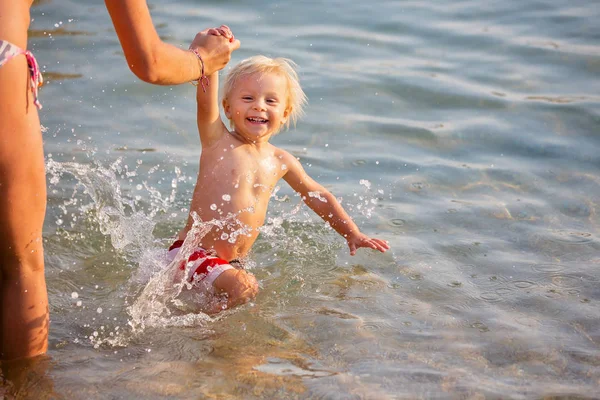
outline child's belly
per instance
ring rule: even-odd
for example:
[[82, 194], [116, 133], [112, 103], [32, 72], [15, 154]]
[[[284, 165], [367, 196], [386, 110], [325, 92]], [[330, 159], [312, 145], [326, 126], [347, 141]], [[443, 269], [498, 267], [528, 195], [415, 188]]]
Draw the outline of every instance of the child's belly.
[[[259, 232], [255, 229], [250, 232], [236, 235], [235, 232], [228, 234], [226, 231], [213, 229], [205, 235], [197, 245], [206, 249], [214, 249], [217, 253], [218, 257], [230, 261], [240, 258], [244, 258], [249, 252], [257, 237]], [[185, 240], [187, 233], [185, 229], [179, 233], [178, 238], [179, 239]], [[235, 240], [230, 240], [230, 234], [233, 234]]]
[[[252, 209], [253, 212], [234, 212], [227, 210], [216, 215], [209, 213], [198, 213], [201, 220], [208, 224], [213, 225], [211, 230], [202, 237], [199, 244], [206, 249], [212, 249], [216, 250], [219, 257], [229, 261], [239, 258], [244, 258], [251, 249], [259, 233], [259, 228], [263, 225], [266, 212], [262, 209]], [[193, 226], [193, 219], [190, 218], [187, 225], [179, 234], [179, 239], [185, 239], [188, 232]], [[223, 215], [230, 215], [230, 217], [223, 217]]]
[[255, 229], [253, 233], [246, 234], [242, 237], [238, 237], [234, 243], [221, 239], [218, 234], [213, 235], [212, 232], [208, 234], [207, 243], [205, 246], [215, 249], [219, 257], [229, 261], [245, 257], [251, 249], [258, 235], [258, 233]]
[[[207, 183], [199, 181], [196, 187], [191, 206], [191, 212], [197, 213], [201, 220], [213, 226], [211, 230], [201, 241], [204, 248], [212, 248], [216, 250], [219, 257], [228, 260], [244, 257], [249, 252], [259, 233], [259, 229], [264, 223], [272, 187], [262, 184], [251, 185], [244, 182], [237, 187], [228, 185], [228, 180], [224, 179], [219, 186], [213, 180]], [[193, 225], [193, 219], [190, 215], [185, 229], [180, 234], [180, 239], [184, 239], [187, 232]]]

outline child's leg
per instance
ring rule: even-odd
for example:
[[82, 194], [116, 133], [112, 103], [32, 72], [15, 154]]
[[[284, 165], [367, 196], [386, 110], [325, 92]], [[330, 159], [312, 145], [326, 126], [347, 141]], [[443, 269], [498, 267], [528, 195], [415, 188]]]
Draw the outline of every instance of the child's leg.
[[228, 299], [227, 306], [230, 308], [246, 303], [255, 297], [258, 292], [258, 284], [254, 275], [242, 269], [230, 269], [220, 274], [213, 282], [214, 287], [218, 293], [227, 293]]
[[0, 302], [0, 359], [11, 359], [34, 356], [45, 352], [47, 347], [48, 323], [48, 304], [45, 280], [42, 241], [42, 229], [46, 204], [46, 188], [42, 139], [39, 119], [30, 88], [28, 67], [25, 56], [18, 55], [0, 67]]
[[[212, 286], [217, 294], [227, 294], [227, 308], [231, 308], [249, 301], [257, 295], [258, 291], [258, 284], [254, 275], [242, 269], [233, 268], [227, 261], [214, 256], [208, 256], [206, 250], [197, 247], [188, 258], [187, 262], [182, 262], [175, 268], [183, 274], [183, 269], [189, 268], [188, 273], [188, 282], [194, 281], [195, 277], [204, 276], [197, 284], [206, 288]], [[183, 240], [178, 240], [169, 248], [167, 259], [170, 263], [174, 260], [178, 254], [183, 244]], [[209, 313], [217, 313], [223, 310], [219, 306]], [[176, 280], [180, 280], [183, 276], [176, 273]]]

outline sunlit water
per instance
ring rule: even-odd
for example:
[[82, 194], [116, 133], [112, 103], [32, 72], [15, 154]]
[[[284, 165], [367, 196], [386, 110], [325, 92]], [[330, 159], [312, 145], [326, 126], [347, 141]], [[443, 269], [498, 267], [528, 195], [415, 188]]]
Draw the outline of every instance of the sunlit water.
[[384, 255], [363, 249], [351, 258], [343, 240], [310, 212], [283, 181], [271, 200], [268, 221], [250, 255], [249, 266], [260, 282], [261, 292], [251, 304], [211, 317], [176, 306], [167, 271], [166, 250], [185, 221], [197, 170], [200, 148], [196, 130], [194, 86], [157, 87], [139, 82], [128, 70], [102, 1], [45, 1], [34, 6], [30, 46], [42, 64], [47, 84], [41, 91], [49, 196], [45, 233], [46, 266], [51, 316], [49, 359], [34, 368], [22, 388], [23, 396], [75, 399], [154, 398], [326, 399], [503, 398], [526, 399], [600, 397], [600, 216], [600, 79], [600, 8], [592, 1], [459, 1], [199, 2], [187, 0], [151, 3], [153, 19], [163, 40], [185, 48], [198, 29], [228, 23], [243, 45], [231, 62], [259, 53], [292, 58], [300, 67], [301, 79], [310, 101], [306, 116], [294, 130], [276, 136], [272, 141], [299, 157], [307, 172], [337, 195], [365, 233], [388, 240], [393, 249]]

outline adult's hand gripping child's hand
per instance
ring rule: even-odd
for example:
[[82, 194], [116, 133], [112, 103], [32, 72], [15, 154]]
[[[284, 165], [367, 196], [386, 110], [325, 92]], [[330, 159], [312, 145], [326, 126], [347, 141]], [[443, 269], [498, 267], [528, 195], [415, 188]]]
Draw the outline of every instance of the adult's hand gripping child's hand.
[[[201, 52], [205, 70], [205, 75], [210, 75], [215, 72], [222, 69], [230, 60], [232, 52], [240, 47], [240, 41], [235, 38], [229, 27], [223, 25], [218, 28], [209, 28], [197, 34], [189, 48]], [[219, 39], [218, 36], [223, 36], [226, 40]]]

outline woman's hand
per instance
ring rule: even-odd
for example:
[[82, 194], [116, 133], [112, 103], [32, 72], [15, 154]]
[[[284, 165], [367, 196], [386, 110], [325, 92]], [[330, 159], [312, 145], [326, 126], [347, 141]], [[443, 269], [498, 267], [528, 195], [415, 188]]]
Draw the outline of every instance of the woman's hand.
[[225, 24], [220, 27], [207, 29], [197, 34], [189, 48], [194, 49], [201, 54], [204, 65], [204, 72], [207, 76], [223, 68], [230, 60], [232, 52], [240, 47], [240, 41], [236, 39], [230, 29]]

